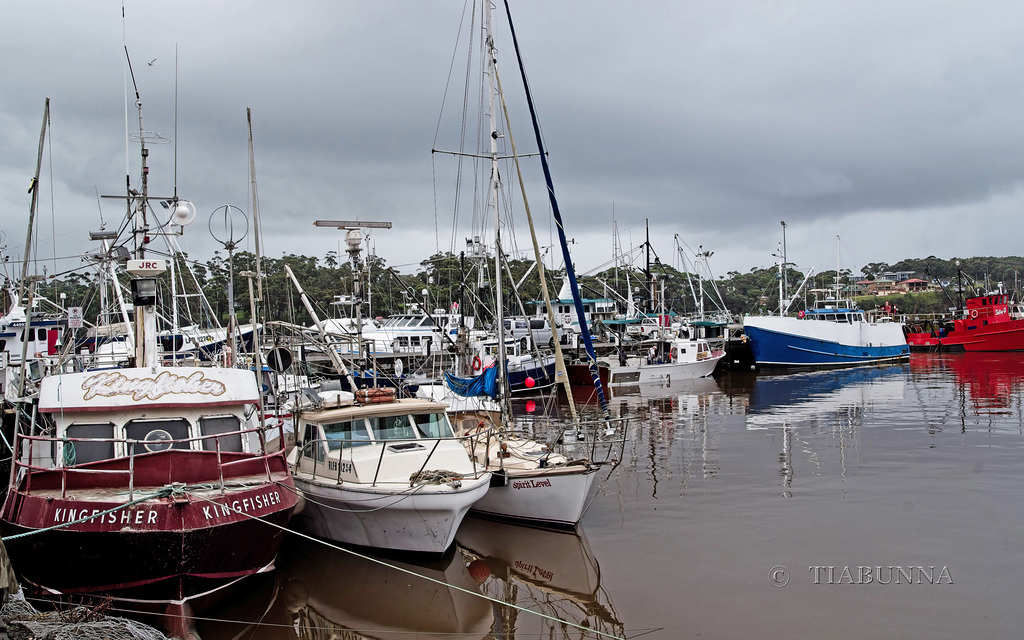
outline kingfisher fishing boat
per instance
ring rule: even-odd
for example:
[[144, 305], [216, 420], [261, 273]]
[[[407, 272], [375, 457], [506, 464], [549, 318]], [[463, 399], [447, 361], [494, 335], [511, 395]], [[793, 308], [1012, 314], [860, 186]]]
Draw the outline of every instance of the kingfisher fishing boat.
[[3, 506], [4, 544], [24, 585], [52, 595], [86, 594], [160, 604], [185, 604], [218, 591], [247, 576], [272, 569], [283, 530], [297, 501], [283, 453], [266, 451], [260, 427], [252, 418], [260, 400], [254, 374], [245, 370], [151, 367], [50, 375], [41, 381], [38, 410], [53, 431], [17, 432], [11, 487]]
[[[158, 232], [147, 224], [148, 199], [146, 135], [142, 132], [141, 184], [124, 196], [134, 225], [124, 243], [135, 241], [134, 258], [127, 260], [135, 317], [135, 341], [127, 345], [129, 366], [113, 370], [82, 370], [58, 353], [41, 379], [37, 398], [19, 398], [10, 485], [0, 515], [6, 550], [23, 586], [38, 594], [62, 598], [93, 596], [118, 600], [128, 607], [170, 614], [165, 623], [181, 635], [178, 623], [248, 576], [271, 570], [288, 521], [298, 500], [283, 451], [268, 448], [260, 418], [261, 392], [252, 370], [217, 367], [166, 367], [159, 355], [156, 332], [157, 277], [166, 270], [166, 262], [145, 256], [150, 237]], [[172, 214], [188, 204], [175, 198], [170, 203]]]
[[325, 398], [319, 407], [299, 414], [297, 443], [290, 456], [295, 482], [305, 497], [305, 505], [294, 521], [298, 527], [314, 535], [350, 545], [426, 554], [442, 554], [452, 546], [458, 526], [470, 508], [487, 493], [492, 475], [471, 459], [463, 442], [469, 437], [456, 437], [445, 412], [445, 405], [422, 399], [396, 399], [392, 388], [381, 388]]

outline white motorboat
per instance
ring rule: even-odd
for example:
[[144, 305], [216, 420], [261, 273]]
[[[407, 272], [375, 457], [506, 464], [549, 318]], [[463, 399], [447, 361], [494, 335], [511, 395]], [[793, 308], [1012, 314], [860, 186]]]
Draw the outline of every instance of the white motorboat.
[[356, 394], [357, 403], [303, 412], [298, 416], [298, 442], [290, 456], [295, 482], [306, 498], [305, 506], [295, 520], [299, 527], [314, 535], [348, 544], [398, 551], [441, 554], [452, 545], [458, 526], [471, 506], [487, 493], [492, 475], [469, 457], [464, 437], [455, 437], [445, 411], [445, 405], [422, 399], [394, 400], [393, 389], [363, 389]]
[[726, 355], [723, 350], [712, 350], [706, 341], [674, 337], [649, 340], [642, 343], [641, 357], [627, 358], [624, 366], [611, 367], [611, 385], [632, 385], [683, 379], [691, 379], [705, 377], [711, 375], [720, 360]]

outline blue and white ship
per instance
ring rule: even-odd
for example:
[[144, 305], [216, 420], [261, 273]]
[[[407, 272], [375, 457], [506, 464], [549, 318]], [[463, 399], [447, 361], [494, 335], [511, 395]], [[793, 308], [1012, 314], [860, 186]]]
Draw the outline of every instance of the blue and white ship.
[[744, 316], [743, 330], [750, 342], [756, 365], [760, 367], [826, 367], [847, 366], [896, 361], [909, 358], [909, 347], [906, 342], [902, 324], [883, 318], [878, 321], [868, 321], [864, 311], [857, 308], [850, 300], [828, 298], [814, 302], [814, 307], [793, 317], [784, 315], [770, 316]]

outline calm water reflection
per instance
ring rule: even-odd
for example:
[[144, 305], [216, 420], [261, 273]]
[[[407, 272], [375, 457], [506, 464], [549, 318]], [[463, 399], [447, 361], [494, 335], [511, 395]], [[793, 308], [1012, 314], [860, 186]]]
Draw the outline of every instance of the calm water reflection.
[[[1024, 506], [1024, 422], [1021, 412], [1024, 358], [1016, 354], [914, 355], [905, 365], [782, 375], [731, 374], [717, 379], [613, 391], [614, 412], [638, 417], [619, 468], [602, 482], [578, 536], [471, 519], [461, 528], [455, 553], [439, 564], [403, 566], [453, 585], [618, 636], [738, 638], [743, 637], [796, 638], [1014, 637], [1024, 625], [1019, 593], [1024, 586]], [[306, 542], [287, 544], [278, 571], [209, 616], [251, 623], [198, 622], [201, 637], [271, 638], [442, 637], [475, 638], [598, 637]], [[887, 581], [886, 574], [916, 571], [914, 583]], [[535, 400], [534, 415], [558, 410]]]

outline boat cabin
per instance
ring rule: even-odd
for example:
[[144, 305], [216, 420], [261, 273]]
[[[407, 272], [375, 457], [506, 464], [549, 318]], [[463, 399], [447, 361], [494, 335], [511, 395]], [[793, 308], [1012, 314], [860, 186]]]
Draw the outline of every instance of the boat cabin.
[[52, 417], [56, 436], [40, 440], [31, 448], [33, 464], [44, 467], [68, 467], [93, 462], [138, 456], [170, 449], [222, 453], [262, 453], [264, 448], [255, 416], [260, 397], [252, 371], [183, 367], [160, 370], [141, 368], [81, 372], [43, 378], [40, 390], [39, 411]]
[[427, 470], [440, 470], [469, 475], [483, 471], [473, 465], [460, 439], [456, 438], [446, 413], [446, 405], [423, 399], [402, 399], [383, 403], [356, 405], [321, 411], [304, 412], [300, 418], [300, 439], [294, 459], [297, 472], [336, 482], [372, 483], [389, 482], [410, 483], [410, 475]]
[[645, 349], [642, 353], [645, 364], [651, 365], [701, 361], [711, 357], [712, 350], [707, 342], [703, 340], [688, 340], [680, 338], [662, 340], [652, 340], [642, 343]]
[[852, 300], [844, 299], [827, 298], [815, 301], [813, 308], [798, 312], [798, 318], [802, 319], [852, 324], [856, 322], [866, 322], [866, 317], [864, 311], [857, 308]]

